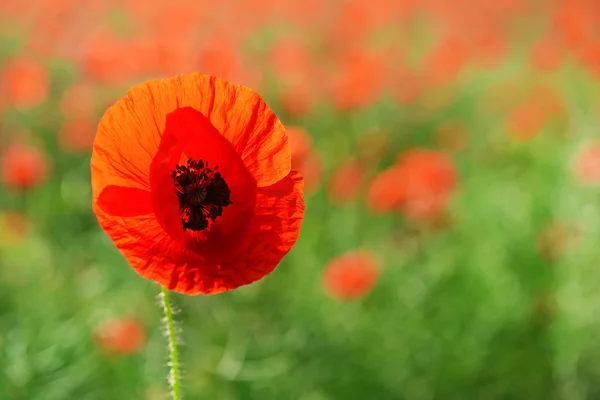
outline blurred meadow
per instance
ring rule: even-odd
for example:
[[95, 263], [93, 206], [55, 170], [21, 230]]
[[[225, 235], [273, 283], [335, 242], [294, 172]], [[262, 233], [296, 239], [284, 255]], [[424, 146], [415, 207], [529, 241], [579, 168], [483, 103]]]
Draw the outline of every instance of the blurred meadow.
[[186, 399], [409, 400], [458, 399], [600, 399], [600, 3], [596, 0], [498, 0], [494, 1], [398, 0], [210, 1], [69, 0], [1, 0], [0, 5], [0, 400], [167, 400], [167, 353], [156, 296], [160, 287], [137, 276], [98, 225], [91, 209], [90, 154], [96, 126], [105, 109], [137, 82], [197, 71], [222, 77], [258, 90], [288, 128], [294, 165], [306, 177], [306, 215], [299, 242], [273, 273], [253, 285], [215, 296], [173, 296], [181, 326]]

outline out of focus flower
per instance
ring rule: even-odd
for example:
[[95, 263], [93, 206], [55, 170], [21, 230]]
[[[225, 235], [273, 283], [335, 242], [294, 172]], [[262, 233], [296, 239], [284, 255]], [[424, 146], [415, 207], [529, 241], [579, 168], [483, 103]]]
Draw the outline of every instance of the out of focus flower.
[[0, 72], [0, 96], [4, 97], [3, 101], [17, 108], [26, 109], [37, 105], [43, 102], [48, 96], [50, 84], [50, 78], [46, 68], [34, 60], [26, 57], [10, 60]]
[[7, 212], [0, 215], [0, 246], [4, 246], [4, 247], [17, 245], [25, 239], [29, 233], [30, 228], [28, 219], [24, 214], [17, 212]]
[[121, 84], [131, 78], [131, 71], [126, 67], [127, 55], [126, 43], [112, 32], [104, 29], [94, 32], [87, 40], [81, 62], [81, 68], [88, 77], [103, 84]]
[[372, 181], [367, 193], [367, 201], [370, 208], [373, 212], [381, 213], [399, 209], [408, 219], [425, 222], [435, 222], [443, 216], [447, 204], [456, 187], [457, 179], [455, 168], [450, 158], [438, 151], [416, 148], [400, 154], [396, 165], [382, 172]]
[[146, 335], [144, 327], [136, 320], [129, 318], [121, 318], [109, 321], [102, 324], [95, 329], [94, 336], [98, 345], [101, 349], [110, 353], [125, 355], [136, 353], [143, 347], [145, 341]]
[[371, 292], [379, 277], [380, 273], [377, 259], [372, 253], [364, 250], [354, 250], [336, 257], [329, 262], [326, 267], [323, 276], [323, 286], [325, 291], [331, 296], [338, 299], [347, 301], [356, 300], [364, 297]]
[[428, 84], [435, 86], [440, 86], [454, 82], [460, 75], [466, 63], [466, 50], [462, 44], [452, 36], [447, 36], [440, 39], [429, 52], [424, 59], [424, 69], [428, 78]]
[[470, 52], [472, 52], [476, 62], [484, 68], [492, 68], [496, 67], [504, 61], [508, 54], [508, 42], [505, 34], [494, 29], [490, 29], [473, 36], [469, 45]]
[[371, 211], [378, 214], [392, 211], [399, 207], [404, 197], [404, 191], [401, 185], [403, 177], [403, 172], [401, 168], [395, 166], [381, 172], [370, 182], [367, 193], [367, 205]]
[[557, 3], [555, 10], [553, 30], [557, 32], [563, 41], [567, 44], [569, 48], [576, 49], [594, 36], [595, 22], [593, 19], [594, 12], [590, 12], [590, 8], [585, 1], [580, 1], [562, 0]]
[[235, 78], [238, 68], [241, 68], [239, 49], [231, 41], [214, 38], [212, 42], [206, 43], [201, 50], [199, 63], [201, 72], [207, 74], [217, 76], [226, 79], [231, 80]]
[[39, 149], [18, 144], [12, 144], [5, 149], [1, 156], [0, 165], [2, 176], [2, 180], [5, 186], [17, 189], [26, 189], [34, 187], [44, 182], [49, 172], [50, 166], [49, 158]]
[[534, 43], [530, 50], [530, 59], [533, 67], [538, 70], [543, 71], [553, 71], [559, 68], [563, 62], [565, 55], [565, 51], [561, 43], [555, 38], [551, 36], [547, 36]]
[[546, 123], [564, 115], [564, 104], [559, 92], [550, 87], [539, 85], [533, 87], [527, 95], [524, 101], [512, 109], [509, 115], [509, 129], [511, 134], [516, 138], [522, 140], [528, 140], [537, 135]]
[[271, 46], [268, 53], [269, 64], [273, 70], [274, 75], [279, 84], [284, 83], [301, 83], [305, 86], [306, 79], [309, 75], [314, 63], [308, 48], [304, 42], [298, 39], [287, 37], [275, 41]]
[[402, 172], [402, 180], [400, 184], [402, 188], [403, 198], [400, 207], [401, 211], [410, 219], [427, 222], [434, 222], [442, 216], [447, 204], [457, 185], [457, 177], [455, 168], [451, 159], [443, 153], [433, 150], [416, 148], [400, 154], [397, 165]]
[[379, 25], [381, 21], [377, 14], [379, 7], [361, 0], [349, 0], [341, 3], [339, 10], [333, 14], [335, 18], [327, 25], [330, 26], [329, 37], [331, 45], [335, 48], [340, 47], [349, 43], [358, 43], [366, 39], [373, 29]]
[[512, 109], [509, 115], [509, 131], [512, 136], [520, 140], [529, 140], [536, 136], [542, 128], [545, 121], [543, 112], [539, 105], [533, 102], [527, 102]]
[[86, 118], [80, 118], [64, 122], [60, 129], [58, 136], [58, 144], [60, 149], [66, 152], [86, 152], [91, 150], [96, 132], [96, 124], [91, 121], [93, 120]]
[[577, 152], [572, 160], [571, 170], [576, 179], [580, 182], [587, 185], [596, 185], [600, 183], [600, 141], [594, 141], [586, 144]]
[[378, 100], [384, 88], [386, 73], [386, 66], [385, 59], [382, 54], [368, 51], [362, 48], [356, 48], [345, 52], [339, 55], [336, 61], [336, 66], [334, 74], [331, 80], [331, 99], [338, 108], [344, 110], [369, 106]]
[[600, 40], [596, 39], [596, 40], [585, 43], [580, 50], [577, 55], [578, 57], [578, 61], [592, 73], [596, 79], [600, 79]]
[[344, 204], [353, 201], [357, 196], [362, 186], [365, 176], [365, 165], [355, 158], [339, 164], [334, 171], [329, 186], [329, 196], [332, 202], [338, 204]]

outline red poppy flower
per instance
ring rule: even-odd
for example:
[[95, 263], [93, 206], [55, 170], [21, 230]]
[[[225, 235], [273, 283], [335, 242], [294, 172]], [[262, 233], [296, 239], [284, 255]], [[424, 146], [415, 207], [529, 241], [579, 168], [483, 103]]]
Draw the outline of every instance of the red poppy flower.
[[600, 183], [600, 141], [596, 141], [587, 144], [576, 154], [572, 162], [572, 171], [576, 179], [580, 182], [587, 185], [594, 185]]
[[135, 270], [143, 277], [154, 280], [168, 289], [187, 294], [223, 292], [260, 279], [272, 271], [297, 240], [304, 212], [302, 196], [303, 179], [291, 166], [288, 139], [283, 126], [259, 95], [246, 87], [234, 85], [221, 79], [197, 73], [163, 80], [150, 81], [134, 87], [105, 114], [100, 123], [93, 148], [92, 161], [93, 208], [101, 225]]
[[545, 118], [542, 108], [534, 101], [529, 101], [512, 109], [509, 118], [509, 129], [511, 134], [516, 138], [520, 140], [530, 140], [538, 134], [543, 127], [545, 122]]
[[414, 220], [430, 222], [436, 221], [443, 213], [450, 197], [456, 188], [457, 178], [455, 168], [451, 159], [441, 152], [416, 148], [401, 154], [398, 160], [398, 165], [402, 173], [401, 185], [403, 189], [403, 197], [400, 207], [402, 212], [408, 217]]
[[35, 106], [43, 102], [48, 96], [50, 84], [50, 78], [45, 68], [32, 59], [23, 57], [11, 61], [6, 64], [0, 75], [0, 87], [2, 87], [2, 97], [5, 97], [9, 104], [18, 108], [27, 108]]
[[426, 56], [423, 67], [426, 72], [429, 79], [429, 84], [435, 87], [441, 86], [452, 82], [458, 78], [464, 68], [467, 61], [467, 53], [463, 45], [452, 36], [448, 36], [441, 38]]
[[333, 102], [340, 109], [345, 110], [363, 107], [367, 107], [378, 100], [384, 88], [386, 73], [386, 59], [383, 54], [373, 52], [369, 52], [362, 48], [357, 48], [341, 53], [336, 60], [336, 67], [331, 80], [330, 94]]
[[553, 71], [559, 68], [563, 62], [565, 55], [564, 45], [556, 38], [551, 36], [543, 38], [535, 43], [530, 50], [530, 60], [532, 65], [537, 69], [543, 71]]
[[343, 300], [355, 300], [366, 296], [373, 288], [379, 276], [379, 271], [377, 265], [376, 257], [369, 252], [362, 250], [354, 250], [339, 256], [330, 261], [325, 270], [323, 277], [323, 284], [325, 291], [334, 297]]
[[144, 343], [146, 337], [144, 328], [136, 320], [126, 318], [122, 319], [116, 319], [102, 324], [96, 328], [94, 336], [100, 348], [108, 352], [126, 355], [135, 353], [140, 350]]
[[404, 196], [404, 192], [401, 184], [403, 172], [400, 167], [394, 166], [378, 174], [370, 183], [367, 192], [367, 204], [370, 210], [375, 213], [380, 214], [388, 212], [398, 208]]
[[34, 187], [42, 183], [46, 178], [48, 174], [50, 165], [45, 155], [40, 151], [32, 147], [27, 147], [22, 145], [14, 144], [8, 147], [2, 155], [0, 166], [2, 174], [2, 181], [8, 187], [22, 189], [26, 189]]
[[456, 186], [457, 177], [454, 166], [449, 158], [443, 153], [437, 151], [417, 148], [400, 154], [397, 164], [383, 172], [374, 179], [369, 188], [367, 195], [368, 205], [373, 212], [382, 213], [398, 209], [407, 217], [413, 220], [428, 222], [436, 222], [442, 215], [448, 201]]

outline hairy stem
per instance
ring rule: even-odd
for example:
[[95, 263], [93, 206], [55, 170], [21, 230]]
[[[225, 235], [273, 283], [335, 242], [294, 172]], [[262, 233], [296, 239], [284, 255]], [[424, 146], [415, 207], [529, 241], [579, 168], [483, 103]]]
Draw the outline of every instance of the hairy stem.
[[162, 301], [165, 316], [164, 321], [166, 329], [166, 334], [169, 345], [170, 362], [169, 360], [170, 370], [168, 382], [171, 388], [172, 400], [182, 400], [181, 391], [181, 384], [180, 371], [179, 356], [177, 346], [177, 334], [175, 327], [173, 316], [173, 312], [169, 298], [168, 290], [161, 286], [161, 293], [160, 297]]

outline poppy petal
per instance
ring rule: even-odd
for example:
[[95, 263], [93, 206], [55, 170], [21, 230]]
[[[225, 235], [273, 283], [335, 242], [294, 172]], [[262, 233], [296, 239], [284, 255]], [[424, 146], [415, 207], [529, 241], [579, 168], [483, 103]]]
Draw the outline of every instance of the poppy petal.
[[[99, 152], [92, 164], [110, 166], [113, 172], [128, 180], [147, 181], [152, 156], [157, 151], [162, 133], [166, 130], [166, 114], [179, 108], [191, 107], [201, 112], [224, 137], [231, 142], [260, 187], [272, 185], [286, 177], [291, 169], [290, 151], [285, 129], [277, 117], [257, 93], [246, 87], [233, 84], [222, 79], [197, 73], [160, 80], [152, 80], [131, 88], [127, 95], [107, 111], [101, 122], [94, 147]], [[119, 154], [110, 158], [99, 156]], [[98, 179], [97, 185], [101, 185], [104, 180]], [[131, 170], [139, 172], [131, 175]]]
[[153, 215], [135, 216], [127, 216], [116, 218], [102, 210], [98, 205], [94, 205], [94, 211], [97, 215], [100, 224], [135, 271], [144, 278], [155, 281], [170, 290], [191, 295], [223, 292], [228, 289], [230, 283], [224, 284], [224, 279], [217, 265], [207, 263], [194, 253], [189, 251], [171, 238], [164, 230]]
[[[191, 87], [195, 90], [185, 90], [179, 99], [178, 107], [191, 106], [207, 117], [216, 129], [231, 142], [260, 187], [272, 185], [286, 177], [291, 169], [291, 159], [288, 141], [285, 129], [277, 117], [260, 96], [252, 90], [244, 86], [232, 84], [222, 79], [200, 74], [193, 74], [180, 77], [182, 87]], [[209, 94], [208, 96], [199, 96], [198, 93]]]
[[[239, 283], [233, 277], [242, 277], [245, 285], [260, 279], [273, 270], [281, 260], [289, 251], [298, 239], [304, 213], [304, 205], [302, 194], [304, 182], [300, 174], [296, 171], [291, 171], [287, 177], [274, 185], [258, 189], [255, 213], [255, 225], [257, 229], [249, 245], [245, 250], [242, 256], [233, 261], [228, 265], [224, 265], [223, 271], [231, 271], [229, 284], [234, 285]], [[233, 285], [230, 289], [237, 287]]]
[[98, 198], [98, 204], [101, 209], [108, 214], [120, 217], [127, 217], [151, 214], [153, 213], [152, 201], [150, 192], [140, 189], [110, 185], [103, 189]]

